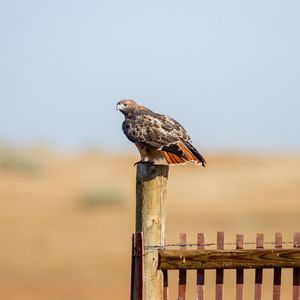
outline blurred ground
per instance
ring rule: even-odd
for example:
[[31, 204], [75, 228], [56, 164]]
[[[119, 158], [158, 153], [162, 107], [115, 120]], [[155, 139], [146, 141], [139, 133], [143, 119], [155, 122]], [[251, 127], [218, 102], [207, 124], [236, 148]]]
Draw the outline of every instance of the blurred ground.
[[[134, 229], [134, 216], [135, 170], [133, 164], [139, 156], [111, 156], [95, 152], [89, 152], [79, 155], [60, 155], [43, 150], [31, 150], [20, 152], [2, 151], [0, 157], [0, 299], [10, 300], [61, 299], [83, 300], [104, 299], [128, 299], [130, 282], [130, 252], [131, 234]], [[207, 168], [201, 168], [194, 165], [171, 167], [168, 186], [167, 215], [167, 243], [178, 242], [179, 232], [187, 232], [189, 242], [196, 242], [196, 232], [206, 232], [207, 242], [214, 242], [218, 231], [225, 231], [225, 241], [234, 241], [236, 233], [244, 233], [246, 241], [255, 241], [255, 233], [261, 232], [266, 234], [265, 241], [273, 241], [275, 231], [284, 232], [284, 240], [292, 241], [293, 231], [300, 231], [299, 213], [300, 185], [300, 155], [250, 155], [216, 154], [207, 156]], [[233, 299], [232, 291], [234, 274], [229, 271], [225, 273], [229, 287], [225, 291], [225, 299]], [[194, 299], [194, 271], [189, 276], [188, 299]], [[291, 287], [284, 285], [283, 292], [283, 300], [290, 296]], [[271, 299], [270, 289], [264, 287], [264, 299]], [[208, 285], [208, 299], [213, 299], [213, 286]], [[247, 271], [246, 285], [254, 275], [253, 271]], [[171, 293], [171, 299], [176, 299], [177, 286]], [[284, 279], [290, 279], [290, 271], [284, 271]], [[248, 290], [245, 300], [252, 298], [252, 290]], [[177, 272], [172, 272], [171, 279], [176, 282]], [[213, 279], [213, 271], [206, 277]], [[266, 276], [271, 280], [271, 273]]]

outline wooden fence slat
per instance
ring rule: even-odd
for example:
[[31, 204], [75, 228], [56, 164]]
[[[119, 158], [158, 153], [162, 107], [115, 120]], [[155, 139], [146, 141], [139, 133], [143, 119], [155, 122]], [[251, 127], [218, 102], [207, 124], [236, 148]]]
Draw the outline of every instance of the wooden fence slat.
[[136, 257], [136, 277], [135, 296], [135, 300], [143, 300], [143, 279], [144, 275], [143, 273], [144, 257], [143, 253], [144, 255], [143, 247], [144, 249], [143, 240], [143, 233], [141, 232], [137, 232], [136, 235], [136, 249], [135, 253]]
[[168, 280], [168, 270], [164, 270], [162, 271], [163, 273], [163, 300], [168, 300], [169, 298]]
[[[205, 270], [199, 270], [198, 268], [197, 273], [197, 279], [196, 296], [196, 300], [204, 300], [205, 294]], [[197, 241], [198, 247], [197, 245], [197, 250], [205, 250], [204, 244], [205, 242], [205, 237], [203, 233], [198, 233], [197, 236]]]
[[[216, 272], [216, 282], [215, 299], [218, 300], [222, 300], [223, 298], [223, 289], [224, 273], [224, 269], [217, 269]], [[224, 232], [218, 232], [217, 235], [217, 249], [220, 250], [224, 250]]]
[[[294, 268], [293, 271], [293, 300], [299, 300], [300, 298], [300, 268]], [[300, 232], [295, 232], [297, 233], [294, 233], [293, 243], [294, 243], [293, 247], [296, 248], [300, 248]]]
[[[262, 287], [263, 273], [263, 269], [256, 269], [255, 274], [255, 290], [254, 299], [257, 300], [261, 300], [262, 294]], [[256, 239], [256, 247], [257, 249], [265, 247], [264, 246], [264, 234], [257, 234]]]
[[[273, 287], [273, 300], [280, 300], [281, 281], [281, 268], [274, 268]], [[276, 234], [275, 232], [275, 248], [278, 249], [282, 248], [282, 234], [281, 232], [277, 232]]]
[[[237, 269], [236, 272], [236, 300], [243, 300], [243, 294], [244, 276], [244, 270], [242, 269]], [[242, 234], [237, 234], [236, 237], [236, 249], [238, 250], [243, 249], [244, 239], [244, 235]]]
[[[179, 277], [178, 296], [178, 300], [185, 300], [186, 288], [186, 277], [187, 273], [186, 269], [180, 269], [179, 272]], [[180, 249], [185, 251], [186, 250], [186, 246], [187, 240], [186, 233], [181, 233], [180, 236]]]

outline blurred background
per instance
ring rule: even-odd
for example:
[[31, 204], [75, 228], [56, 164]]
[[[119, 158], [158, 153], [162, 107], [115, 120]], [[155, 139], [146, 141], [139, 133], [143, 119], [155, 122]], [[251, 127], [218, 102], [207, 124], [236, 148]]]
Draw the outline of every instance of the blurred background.
[[[0, 5], [0, 203], [0, 298], [8, 300], [61, 299], [128, 299], [130, 283], [130, 243], [135, 221], [135, 169], [133, 165], [139, 158], [138, 152], [122, 133], [121, 126], [124, 117], [114, 108], [120, 99], [131, 98], [157, 112], [169, 115], [181, 122], [190, 134], [195, 145], [207, 160], [207, 169], [191, 165], [171, 167], [168, 186], [167, 221], [167, 242], [178, 242], [179, 232], [186, 232], [190, 242], [196, 242], [196, 232], [206, 232], [208, 242], [215, 242], [217, 231], [225, 231], [225, 241], [234, 242], [236, 233], [244, 233], [247, 241], [255, 241], [256, 232], [266, 233], [266, 241], [273, 241], [275, 231], [283, 231], [284, 241], [291, 241], [294, 231], [299, 231], [300, 167], [300, 88], [300, 17], [300, 2], [291, 0], [285, 1], [171, 1], [71, 1], [1, 0]], [[290, 296], [291, 286], [285, 285], [282, 297]], [[192, 283], [188, 288], [189, 300], [195, 297]], [[232, 299], [230, 284], [225, 291], [225, 299]], [[268, 286], [263, 289], [265, 299], [271, 296]], [[208, 299], [212, 299], [214, 291], [208, 288]], [[176, 288], [171, 293], [171, 299], [176, 299]], [[291, 276], [286, 272], [286, 283]], [[245, 296], [253, 298], [251, 292]]]

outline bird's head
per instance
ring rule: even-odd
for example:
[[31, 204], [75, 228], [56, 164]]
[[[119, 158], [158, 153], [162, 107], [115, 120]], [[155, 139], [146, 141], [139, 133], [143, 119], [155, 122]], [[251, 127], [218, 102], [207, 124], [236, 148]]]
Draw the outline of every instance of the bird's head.
[[138, 104], [134, 101], [129, 99], [125, 99], [120, 101], [117, 103], [116, 109], [123, 113], [126, 116], [134, 112], [138, 106]]

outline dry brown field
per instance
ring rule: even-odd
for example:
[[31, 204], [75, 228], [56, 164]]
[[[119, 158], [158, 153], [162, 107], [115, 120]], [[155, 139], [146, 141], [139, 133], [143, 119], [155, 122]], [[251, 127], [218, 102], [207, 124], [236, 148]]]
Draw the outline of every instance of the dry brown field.
[[[20, 157], [7, 162], [3, 158], [0, 167], [0, 299], [11, 300], [62, 300], [129, 299], [130, 275], [130, 252], [131, 234], [134, 229], [135, 189], [135, 169], [132, 164], [137, 160], [138, 155], [109, 155], [92, 151], [77, 155], [56, 154], [40, 151], [26, 151], [15, 155]], [[273, 241], [275, 231], [283, 231], [284, 241], [291, 241], [295, 230], [300, 232], [300, 155], [259, 154], [253, 155], [223, 154], [207, 155], [207, 168], [201, 168], [194, 165], [171, 167], [169, 176], [167, 206], [167, 243], [178, 242], [179, 232], [187, 232], [189, 242], [195, 242], [197, 232], [205, 232], [208, 242], [214, 242], [218, 231], [225, 231], [225, 241], [235, 241], [235, 233], [244, 233], [246, 241], [255, 241], [256, 232], [265, 233], [265, 241]], [[225, 271], [225, 299], [234, 299], [233, 271]], [[291, 274], [288, 270], [283, 272], [283, 299], [290, 299], [291, 287], [287, 283], [291, 278]], [[188, 274], [188, 299], [195, 299], [194, 287], [195, 271]], [[246, 278], [246, 299], [253, 299], [251, 284], [254, 274], [250, 269]], [[263, 287], [263, 299], [271, 299], [271, 272], [266, 272], [267, 285]], [[207, 299], [213, 299], [213, 270], [207, 274]], [[171, 273], [171, 299], [176, 299], [176, 271]]]

